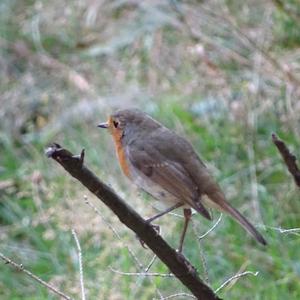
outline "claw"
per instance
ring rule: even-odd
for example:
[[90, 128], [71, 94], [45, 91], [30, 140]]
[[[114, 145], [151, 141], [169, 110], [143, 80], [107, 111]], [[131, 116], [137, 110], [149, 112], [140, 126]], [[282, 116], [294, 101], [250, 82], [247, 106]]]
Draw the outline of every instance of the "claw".
[[159, 225], [151, 224], [151, 225], [158, 235], [160, 234], [160, 226]]
[[[159, 225], [151, 224], [150, 224], [159, 236], [160, 233], [160, 227]], [[145, 249], [149, 249], [145, 246], [147, 244], [141, 239], [137, 236], [136, 236], [140, 242], [141, 246]]]
[[143, 240], [139, 239], [141, 246], [145, 249], [149, 249], [145, 246], [145, 242]]

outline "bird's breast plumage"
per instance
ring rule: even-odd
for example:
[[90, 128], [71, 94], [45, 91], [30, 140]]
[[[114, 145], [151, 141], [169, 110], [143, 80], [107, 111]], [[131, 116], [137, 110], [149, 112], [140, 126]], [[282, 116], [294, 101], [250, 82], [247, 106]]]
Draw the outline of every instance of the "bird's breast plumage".
[[113, 138], [115, 143], [115, 147], [118, 158], [121, 168], [125, 175], [129, 178], [131, 178], [130, 170], [129, 168], [128, 159], [127, 159], [124, 146], [122, 144], [122, 135], [121, 131], [120, 134], [113, 134]]

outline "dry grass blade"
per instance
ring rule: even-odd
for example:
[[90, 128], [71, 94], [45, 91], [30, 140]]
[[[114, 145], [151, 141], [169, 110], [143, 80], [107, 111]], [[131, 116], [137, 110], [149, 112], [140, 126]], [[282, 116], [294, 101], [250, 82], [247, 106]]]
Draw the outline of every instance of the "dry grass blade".
[[[178, 294], [174, 294], [163, 298], [160, 300], [165, 300], [177, 298], [181, 297], [180, 298], [181, 300], [183, 296], [184, 298], [185, 299], [190, 298], [195, 299], [197, 298], [192, 295], [185, 293], [176, 293]], [[156, 300], [155, 298], [154, 300]]]
[[116, 273], [121, 275], [134, 276], [140, 276], [157, 277], [169, 278], [173, 278], [176, 277], [172, 274], [155, 273], [143, 272], [125, 272], [114, 269], [111, 267], [110, 266], [110, 270]]
[[24, 273], [31, 278], [57, 295], [64, 299], [68, 300], [72, 300], [73, 299], [60, 291], [55, 287], [46, 282], [39, 277], [34, 274], [28, 270], [24, 268], [22, 264], [19, 264], [15, 262], [9, 258], [4, 255], [0, 252], [0, 258], [7, 264], [9, 264], [13, 266], [15, 269]]
[[76, 245], [78, 254], [79, 268], [80, 279], [81, 293], [81, 299], [84, 300], [86, 299], [85, 295], [85, 291], [83, 275], [83, 271], [82, 256], [81, 245], [80, 247], [79, 239], [78, 239], [76, 231], [73, 228], [72, 230], [72, 234], [74, 238]]
[[232, 282], [233, 281], [235, 281], [240, 278], [244, 276], [251, 275], [256, 276], [260, 273], [258, 272], [254, 272], [256, 273], [249, 271], [244, 271], [246, 272], [239, 273], [231, 277], [223, 283], [220, 287], [215, 290], [215, 293], [217, 293], [222, 289]]

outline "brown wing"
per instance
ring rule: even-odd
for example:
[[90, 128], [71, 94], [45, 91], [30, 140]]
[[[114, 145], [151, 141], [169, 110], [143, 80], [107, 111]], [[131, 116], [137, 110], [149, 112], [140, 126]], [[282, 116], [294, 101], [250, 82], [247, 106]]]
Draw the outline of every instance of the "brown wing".
[[151, 180], [173, 195], [181, 201], [189, 205], [209, 220], [211, 217], [209, 213], [200, 201], [200, 195], [196, 184], [192, 180], [188, 173], [180, 163], [166, 159], [156, 148], [150, 148], [144, 145], [140, 147], [136, 145], [134, 147], [127, 146], [127, 155], [131, 164]]

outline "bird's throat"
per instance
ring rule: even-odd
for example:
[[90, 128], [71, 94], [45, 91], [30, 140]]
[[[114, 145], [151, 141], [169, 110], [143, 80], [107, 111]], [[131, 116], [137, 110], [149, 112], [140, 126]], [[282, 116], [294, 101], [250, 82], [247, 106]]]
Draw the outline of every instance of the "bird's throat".
[[116, 151], [121, 168], [125, 175], [130, 178], [129, 166], [127, 162], [126, 156], [123, 145], [121, 140], [122, 138], [121, 134], [120, 136], [116, 135], [113, 135], [114, 140], [116, 149]]

